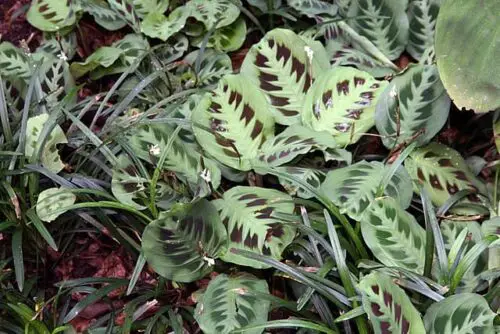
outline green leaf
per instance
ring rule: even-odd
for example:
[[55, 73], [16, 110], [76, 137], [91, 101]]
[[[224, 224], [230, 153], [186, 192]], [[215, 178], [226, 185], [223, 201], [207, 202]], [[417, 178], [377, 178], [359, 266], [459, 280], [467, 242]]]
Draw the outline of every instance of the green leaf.
[[29, 60], [27, 55], [20, 49], [19, 49], [12, 44], [8, 42], [2, 42], [0, 45], [0, 74], [4, 79], [13, 80], [22, 80], [22, 82], [27, 84], [31, 77], [31, 70]]
[[43, 40], [38, 48], [37, 48], [35, 53], [44, 53], [52, 55], [55, 58], [67, 58], [67, 60], [71, 60], [74, 56], [76, 52], [77, 44], [77, 36], [74, 31], [67, 34], [61, 36], [61, 34], [57, 32], [53, 33], [44, 32]]
[[[272, 257], [279, 260], [283, 251], [293, 240], [295, 235], [295, 229], [292, 225], [283, 224], [281, 220], [271, 217], [275, 214], [291, 214], [295, 208], [291, 197], [285, 193], [272, 189], [237, 186], [224, 193], [223, 198], [213, 202], [219, 211], [223, 223], [226, 228], [229, 241], [228, 248], [242, 249], [251, 251], [255, 253]], [[221, 257], [225, 261], [257, 268], [268, 268], [269, 266], [234, 253], [228, 252]]]
[[149, 265], [159, 274], [168, 279], [181, 282], [191, 282], [201, 278], [213, 270], [214, 260], [223, 254], [227, 248], [227, 235], [216, 209], [213, 204], [205, 200], [201, 200], [193, 204], [178, 205], [169, 212], [161, 214], [159, 218], [148, 225], [145, 230], [142, 237], [142, 249]]
[[411, 65], [408, 69], [401, 74], [395, 77], [381, 95], [376, 107], [375, 121], [377, 129], [382, 136], [382, 140], [385, 146], [390, 149], [399, 144], [407, 141], [420, 131], [424, 131], [415, 140], [421, 145], [426, 144], [438, 133], [445, 123], [448, 117], [451, 102], [439, 78], [439, 74], [435, 65]]
[[324, 72], [315, 82], [307, 94], [302, 113], [302, 122], [316, 131], [327, 131], [331, 133], [339, 145], [345, 145], [354, 143], [375, 124], [374, 119], [375, 107], [380, 95], [387, 85], [387, 81], [377, 81], [372, 76], [365, 72], [353, 68], [343, 67], [335, 67], [328, 71]]
[[323, 14], [325, 14], [333, 17], [337, 15], [338, 10], [337, 6], [326, 1], [318, 0], [287, 0], [288, 5], [300, 13], [306, 15], [310, 17], [314, 17]]
[[300, 123], [300, 116], [307, 92], [313, 81], [329, 65], [320, 63], [321, 57], [315, 57], [313, 52], [312, 61], [308, 57], [306, 48], [312, 49], [307, 43], [292, 31], [283, 29], [274, 29], [266, 34], [258, 44], [253, 45], [247, 54], [241, 68], [241, 72], [248, 76], [249, 80], [257, 86], [263, 92], [278, 123], [287, 125]]
[[428, 309], [424, 317], [425, 327], [426, 333], [431, 334], [438, 334], [445, 333], [454, 334], [477, 333], [494, 333], [493, 321], [495, 314], [490, 308], [486, 300], [480, 295], [469, 293], [463, 293], [448, 297], [437, 303], [432, 304]]
[[160, 12], [152, 12], [146, 16], [141, 25], [141, 30], [145, 35], [165, 41], [183, 28], [190, 14], [190, 11], [185, 5], [177, 8], [167, 16]]
[[498, 14], [500, 10], [500, 2], [496, 0], [473, 1], [463, 0], [448, 0], [442, 4], [438, 17], [436, 27], [435, 48], [439, 72], [444, 85], [455, 104], [460, 108], [472, 109], [477, 112], [485, 112], [500, 108], [500, 65], [497, 59], [500, 52], [500, 44], [497, 37], [500, 33], [500, 25], [498, 25]]
[[29, 23], [35, 27], [43, 31], [57, 31], [65, 27], [73, 25], [76, 21], [75, 11], [73, 7], [73, 1], [71, 0], [66, 1], [54, 0], [33, 0], [26, 16]]
[[207, 30], [214, 28], [220, 28], [228, 25], [234, 22], [238, 18], [240, 11], [233, 1], [229, 0], [191, 0], [184, 6], [188, 7], [193, 17], [204, 24]]
[[349, 22], [358, 33], [368, 39], [386, 56], [392, 60], [397, 59], [405, 49], [408, 39], [409, 22], [406, 13], [406, 9], [408, 0], [352, 0], [347, 17], [353, 17], [362, 16]]
[[[211, 181], [215, 189], [219, 186], [221, 176], [220, 171], [216, 165], [212, 160], [205, 158], [189, 144], [176, 137], [173, 141], [163, 166], [163, 170], [169, 170], [178, 173], [178, 177], [184, 178], [190, 186], [196, 185], [200, 179], [200, 175], [206, 168], [209, 172]], [[168, 124], [152, 124], [136, 127], [127, 137], [129, 142], [135, 154], [141, 159], [152, 163], [156, 166], [161, 154], [166, 148], [169, 140], [174, 130]]]
[[363, 238], [365, 242], [378, 260], [386, 266], [396, 267], [400, 267], [417, 273], [422, 275], [424, 269], [425, 249], [426, 238], [424, 229], [420, 226], [412, 215], [406, 212], [394, 198], [388, 197], [376, 198], [365, 212], [360, 221]]
[[132, 28], [136, 33], [140, 32], [140, 26], [138, 14], [137, 14], [133, 5], [134, 0], [107, 0], [108, 3], [112, 10], [113, 10], [120, 16], [122, 20], [126, 21]]
[[170, 0], [133, 0], [132, 2], [134, 6], [135, 12], [142, 18], [153, 12], [164, 13], [168, 8]]
[[[434, 205], [439, 206], [443, 205], [452, 195], [461, 190], [465, 189], [483, 193], [483, 186], [470, 171], [465, 162], [458, 152], [444, 145], [433, 142], [426, 146], [415, 150], [410, 155], [405, 161], [405, 167], [412, 179], [418, 181], [426, 190], [429, 194]], [[473, 202], [477, 202], [480, 200], [473, 194], [467, 197]], [[414, 191], [420, 193], [418, 188], [415, 184]]]
[[[259, 90], [249, 83], [246, 77], [241, 75], [227, 75], [220, 81], [216, 90], [206, 94], [192, 114], [192, 121], [197, 123], [192, 127], [197, 140], [205, 151], [222, 163], [236, 169], [245, 171], [251, 169], [251, 161], [257, 156], [257, 152], [267, 138], [274, 136], [274, 120], [271, 114], [266, 109], [267, 104], [265, 98]], [[206, 128], [201, 128], [197, 124]]]
[[[269, 289], [266, 281], [258, 279], [248, 273], [243, 273], [233, 277], [221, 274], [211, 281], [199, 301], [194, 314], [195, 318], [203, 332], [207, 334], [231, 334], [233, 330], [247, 326], [262, 324], [267, 320], [267, 316], [270, 309], [270, 301], [264, 300], [254, 295], [253, 292], [269, 294]], [[259, 334], [263, 332], [263, 328], [254, 330], [244, 331], [248, 334]]]
[[126, 26], [127, 22], [119, 15], [117, 11], [113, 10], [106, 1], [102, 0], [85, 0], [81, 2], [82, 9], [92, 15], [97, 24], [98, 24], [107, 30], [114, 31], [122, 28]]
[[[376, 161], [371, 162], [361, 161], [350, 166], [336, 169], [329, 172], [319, 190], [326, 195], [335, 205], [339, 206], [341, 213], [347, 213], [353, 220], [358, 220], [362, 217], [363, 213], [374, 200], [378, 191], [382, 180], [386, 171], [391, 166], [385, 166], [381, 163]], [[397, 200], [403, 209], [407, 208], [410, 204], [412, 196], [411, 181], [406, 171], [400, 167], [392, 177], [385, 189], [385, 195], [391, 196]]]
[[[449, 266], [453, 268], [454, 262], [459, 260], [456, 255], [451, 252], [452, 248], [456, 242], [463, 230], [467, 230], [467, 235], [466, 239], [467, 245], [463, 250], [464, 254], [470, 250], [475, 245], [482, 240], [482, 234], [480, 225], [476, 222], [472, 221], [459, 221], [443, 220], [440, 225], [441, 232], [443, 237], [445, 248], [449, 254], [450, 260]], [[487, 269], [487, 251], [479, 257], [474, 265], [466, 271], [457, 289], [460, 292], [473, 292], [478, 286], [481, 281], [478, 275]], [[450, 255], [454, 255], [452, 260]]]
[[[497, 152], [500, 153], [500, 112], [496, 112], [495, 114], [494, 112], [493, 123], [493, 131], [495, 143], [496, 149], [497, 147]], [[1, 67], [1, 63], [0, 65]]]
[[373, 326], [374, 334], [387, 333], [425, 333], [425, 329], [420, 314], [412, 304], [405, 292], [394, 283], [391, 278], [378, 272], [374, 272], [362, 279], [358, 286], [361, 291], [363, 306]]
[[440, 6], [444, 0], [411, 0], [408, 9], [409, 29], [409, 33], [408, 44], [406, 48], [409, 54], [415, 59], [420, 60], [425, 50], [429, 47], [434, 45], [434, 38], [435, 28]]
[[[281, 167], [275, 169], [277, 170], [286, 173], [305, 182], [314, 188], [318, 189], [325, 178], [325, 173], [320, 170], [316, 169], [306, 168], [291, 166]], [[313, 198], [316, 196], [305, 189], [284, 179], [279, 178], [279, 182], [286, 190], [292, 196], [296, 195], [299, 197], [307, 199]]]
[[[196, 50], [185, 56], [182, 63], [186, 65], [179, 66], [176, 70], [176, 73], [182, 77], [182, 79], [192, 84], [195, 84], [199, 86], [206, 86], [216, 84], [224, 75], [233, 73], [232, 65], [230, 57], [225, 53], [217, 51], [213, 49], [205, 49], [202, 54], [200, 50]], [[195, 73], [194, 67], [198, 57], [201, 57], [200, 64], [200, 69], [199, 73]], [[185, 117], [189, 119], [191, 117]]]
[[[241, 16], [238, 19], [229, 25], [215, 30], [209, 37], [206, 46], [209, 47], [214, 48], [219, 51], [226, 52], [230, 52], [239, 50], [242, 46], [246, 38], [247, 30], [246, 22]], [[201, 35], [192, 39], [192, 45], [199, 47], [202, 45], [205, 37], [204, 35]]]
[[325, 131], [321, 132], [317, 132], [303, 126], [295, 124], [286, 128], [285, 130], [276, 136], [265, 141], [251, 165], [255, 167], [262, 166], [268, 166], [272, 167], [282, 165], [291, 161], [301, 154], [305, 154], [314, 149], [320, 149], [324, 150], [337, 147], [336, 142], [329, 133]]
[[[42, 165], [53, 172], [58, 173], [64, 168], [64, 163], [61, 161], [57, 147], [58, 144], [63, 144], [68, 142], [62, 128], [58, 125], [56, 125], [46, 140], [45, 144], [41, 152], [40, 158]], [[27, 157], [32, 157], [35, 153], [36, 148], [39, 143], [40, 135], [45, 124], [49, 118], [49, 114], [42, 114], [37, 116], [31, 117], [28, 120], [26, 130], [26, 140], [25, 153]]]
[[60, 187], [62, 188], [50, 188], [43, 191], [39, 194], [38, 199], [36, 205], [36, 212], [41, 221], [50, 222], [54, 220], [59, 216], [65, 212], [64, 208], [69, 207], [74, 204], [76, 200], [76, 196], [68, 189]]

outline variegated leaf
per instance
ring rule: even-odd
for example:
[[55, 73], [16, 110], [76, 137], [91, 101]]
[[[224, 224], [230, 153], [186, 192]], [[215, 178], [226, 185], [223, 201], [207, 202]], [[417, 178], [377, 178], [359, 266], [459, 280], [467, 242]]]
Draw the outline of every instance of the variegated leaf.
[[167, 10], [171, 0], [132, 0], [134, 7], [135, 11], [139, 17], [144, 18], [150, 13], [155, 12], [159, 13], [163, 13]]
[[35, 53], [39, 53], [41, 52], [52, 55], [53, 57], [61, 59], [70, 60], [73, 58], [76, 52], [77, 44], [77, 37], [75, 32], [71, 32], [62, 36], [58, 33], [44, 33], [44, 39], [40, 46], [37, 48]]
[[[207, 288], [201, 297], [194, 312], [194, 316], [202, 331], [207, 334], [230, 334], [233, 330], [248, 326], [261, 324], [266, 321], [271, 306], [269, 301], [260, 298], [254, 294], [269, 294], [269, 289], [266, 281], [258, 279], [252, 275], [245, 273], [235, 276], [228, 276], [224, 274], [219, 275], [209, 283]], [[263, 329], [245, 331], [246, 334], [259, 334], [263, 332]]]
[[[325, 180], [321, 186], [320, 190], [337, 205], [338, 205], [342, 213], [347, 213], [352, 219], [357, 220], [361, 219], [363, 213], [374, 200], [379, 188], [384, 175], [389, 167], [377, 161], [367, 162], [363, 160], [350, 166], [333, 170], [328, 173]], [[401, 166], [392, 177], [385, 190], [384, 194], [396, 199], [403, 209], [406, 209], [410, 204], [412, 196], [411, 181], [406, 171]]]
[[421, 145], [428, 143], [444, 125], [448, 117], [451, 102], [439, 78], [439, 74], [435, 65], [411, 65], [402, 74], [395, 77], [381, 95], [376, 107], [375, 120], [377, 129], [382, 136], [382, 140], [385, 146], [390, 149], [401, 143], [408, 141], [418, 134], [416, 141]]
[[173, 11], [167, 16], [159, 12], [152, 12], [146, 16], [141, 25], [141, 31], [146, 35], [153, 38], [158, 38], [165, 41], [182, 29], [190, 15], [190, 10], [185, 6], [180, 6]]
[[351, 2], [347, 17], [357, 17], [348, 23], [361, 35], [367, 38], [386, 56], [392, 60], [397, 59], [405, 49], [408, 41], [408, 36], [409, 24], [406, 9], [408, 0], [355, 0]]
[[463, 293], [450, 296], [439, 302], [433, 304], [428, 308], [424, 317], [425, 329], [425, 333], [432, 334], [455, 334], [478, 333], [492, 334], [496, 332], [494, 328], [494, 319], [496, 315], [490, 308], [486, 299], [480, 295], [469, 293]]
[[314, 16], [325, 14], [333, 17], [337, 15], [338, 10], [337, 6], [327, 1], [317, 0], [287, 0], [288, 5], [296, 10], [300, 13], [306, 15], [310, 17], [316, 17]]
[[[284, 249], [293, 241], [295, 234], [295, 227], [283, 224], [282, 220], [272, 217], [274, 213], [291, 214], [295, 208], [291, 197], [285, 193], [272, 189], [237, 186], [224, 193], [223, 198], [214, 202], [220, 213], [223, 225], [226, 227], [229, 241], [228, 248], [242, 249], [279, 259]], [[230, 252], [221, 257], [225, 261], [257, 268], [267, 268], [268, 266], [259, 262]]]
[[[248, 76], [250, 80], [264, 92], [278, 123], [288, 125], [300, 122], [300, 115], [307, 93], [315, 78], [329, 65], [320, 63], [321, 58], [315, 57], [313, 49], [291, 30], [275, 29], [266, 34], [262, 40], [251, 48], [246, 56], [241, 68], [241, 72]], [[309, 57], [307, 51], [309, 49]]]
[[111, 8], [120, 16], [122, 20], [126, 21], [129, 26], [137, 33], [141, 31], [140, 26], [139, 18], [137, 12], [136, 14], [135, 8], [133, 4], [133, 0], [107, 0]]
[[251, 162], [257, 155], [258, 151], [267, 138], [274, 136], [274, 119], [266, 109], [267, 104], [265, 98], [257, 88], [249, 84], [246, 76], [240, 75], [227, 75], [220, 81], [216, 90], [211, 93], [207, 93], [192, 114], [193, 128], [196, 138], [204, 150], [219, 161], [233, 168], [244, 171], [251, 169]]
[[30, 24], [43, 31], [56, 31], [74, 24], [76, 20], [76, 14], [73, 7], [73, 0], [33, 0], [27, 13], [26, 17]]
[[[285, 167], [279, 167], [275, 169], [277, 170], [286, 173], [301, 181], [305, 182], [312, 187], [318, 189], [324, 180], [326, 175], [323, 171], [316, 169], [299, 167], [291, 166]], [[299, 197], [307, 199], [315, 197], [315, 195], [304, 189], [292, 183], [287, 180], [280, 178], [279, 180], [281, 184], [291, 196], [296, 195]]]
[[74, 204], [76, 200], [76, 196], [69, 190], [65, 188], [50, 188], [43, 191], [38, 195], [38, 199], [36, 205], [36, 212], [41, 221], [50, 222], [54, 220], [62, 214], [68, 210], [64, 209]]
[[409, 35], [408, 44], [406, 48], [409, 54], [414, 58], [418, 60], [421, 58], [427, 48], [434, 45], [434, 37], [436, 22], [440, 6], [443, 0], [411, 0], [408, 8], [409, 28]]
[[27, 55], [20, 49], [8, 42], [2, 42], [0, 45], [0, 73], [4, 79], [13, 80], [22, 80], [22, 82], [28, 83], [31, 77], [31, 69], [29, 60]]
[[[190, 0], [186, 5], [190, 10], [193, 17], [204, 24], [207, 30], [214, 28], [220, 28], [228, 25], [234, 22], [238, 18], [240, 11], [233, 1], [229, 0]], [[235, 1], [240, 4], [239, 0]]]
[[[183, 64], [186, 64], [178, 67], [176, 72], [180, 75], [183, 81], [186, 81], [188, 86], [196, 85], [199, 86], [204, 86], [216, 84], [224, 75], [232, 73], [232, 65], [230, 57], [226, 54], [212, 49], [205, 49], [202, 54], [200, 50], [196, 50], [188, 54], [183, 60]], [[198, 57], [201, 57], [199, 73], [194, 73], [194, 66]]]
[[[226, 52], [230, 52], [239, 50], [242, 46], [246, 38], [247, 28], [245, 20], [241, 17], [229, 25], [220, 28], [215, 30], [209, 37], [206, 46], [213, 48], [219, 51]], [[199, 47], [204, 43], [205, 33], [199, 36], [192, 39], [192, 45]]]
[[425, 333], [424, 325], [419, 313], [405, 292], [393, 282], [391, 278], [382, 273], [374, 272], [362, 279], [358, 286], [362, 294], [363, 307], [366, 312], [371, 323], [375, 334], [398, 333], [410, 334]]
[[227, 250], [227, 235], [216, 209], [208, 200], [201, 200], [192, 204], [178, 205], [167, 213], [162, 213], [158, 219], [147, 225], [142, 236], [142, 249], [149, 265], [159, 274], [168, 279], [181, 282], [191, 282], [201, 278], [213, 270], [214, 261]]
[[82, 9], [92, 15], [96, 23], [108, 30], [112, 31], [120, 29], [127, 25], [127, 21], [123, 19], [121, 15], [119, 15], [117, 11], [112, 9], [108, 3], [104, 0], [82, 0], [81, 3]]
[[[405, 167], [412, 178], [424, 187], [430, 196], [434, 205], [439, 206], [443, 205], [448, 199], [452, 195], [461, 190], [471, 190], [477, 193], [485, 193], [484, 187], [469, 170], [464, 160], [458, 152], [442, 144], [433, 142], [426, 146], [413, 151], [405, 161]], [[473, 194], [468, 196], [469, 201], [480, 202], [476, 195]], [[415, 192], [419, 193], [419, 189], [416, 184], [414, 187]]]
[[391, 197], [383, 197], [381, 198], [376, 198], [366, 210], [360, 221], [363, 239], [377, 259], [386, 266], [403, 268], [419, 274], [423, 273], [424, 268], [426, 240], [425, 231], [417, 222], [414, 217], [403, 209], [400, 205], [397, 200]]
[[380, 95], [387, 85], [387, 81], [377, 81], [369, 74], [353, 68], [343, 67], [337, 67], [323, 73], [315, 82], [307, 94], [302, 112], [302, 120], [304, 124], [317, 131], [329, 131], [340, 146], [354, 143], [375, 124], [374, 117], [375, 107]]

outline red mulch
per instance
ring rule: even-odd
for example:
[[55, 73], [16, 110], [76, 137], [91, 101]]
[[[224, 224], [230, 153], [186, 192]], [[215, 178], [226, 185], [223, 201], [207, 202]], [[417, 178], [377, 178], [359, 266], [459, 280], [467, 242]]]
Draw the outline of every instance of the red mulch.
[[8, 41], [19, 47], [19, 41], [24, 40], [29, 41], [29, 46], [37, 46], [41, 38], [41, 32], [34, 28], [26, 21], [24, 13], [27, 11], [27, 7], [23, 8], [23, 6], [31, 4], [31, 0], [0, 0], [0, 33], [1, 37], [0, 41]]

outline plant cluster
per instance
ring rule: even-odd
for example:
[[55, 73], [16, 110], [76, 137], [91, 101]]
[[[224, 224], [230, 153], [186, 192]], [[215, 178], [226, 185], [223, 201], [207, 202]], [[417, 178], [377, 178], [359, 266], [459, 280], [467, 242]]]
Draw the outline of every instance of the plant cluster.
[[[289, 329], [296, 333], [497, 333], [500, 328], [500, 226], [498, 153], [500, 149], [500, 85], [498, 1], [436, 0], [203, 0], [35, 0], [23, 10], [29, 23], [44, 33], [38, 48], [4, 42], [0, 43], [0, 330], [9, 333], [77, 333], [75, 325], [81, 314], [98, 303], [106, 307], [85, 330], [89, 333], [259, 333]], [[136, 262], [128, 274], [106, 277], [98, 274], [56, 281], [53, 272], [65, 257], [78, 257], [78, 242], [83, 236], [121, 249]], [[477, 112], [469, 123], [488, 138], [477, 151], [484, 155], [464, 155], [464, 148], [439, 139], [444, 128], [450, 129], [450, 116], [466, 118], [462, 107]], [[77, 49], [83, 20], [92, 20], [104, 30], [121, 32], [121, 39], [97, 48], [83, 60]], [[85, 84], [111, 82], [109, 88], [82, 95]]]

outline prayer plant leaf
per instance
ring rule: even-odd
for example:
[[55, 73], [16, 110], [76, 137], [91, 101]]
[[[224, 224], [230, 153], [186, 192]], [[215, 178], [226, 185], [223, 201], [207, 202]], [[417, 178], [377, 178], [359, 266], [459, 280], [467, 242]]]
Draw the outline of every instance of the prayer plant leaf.
[[153, 12], [163, 13], [167, 10], [171, 0], [132, 0], [133, 6], [134, 4], [134, 9], [138, 16], [142, 18]]
[[185, 26], [186, 22], [190, 15], [189, 9], [182, 5], [174, 10], [167, 16], [160, 12], [152, 12], [146, 16], [141, 25], [141, 31], [146, 35], [153, 38], [158, 38], [165, 41], [178, 32]]
[[[223, 198], [213, 202], [219, 211], [223, 224], [226, 228], [229, 242], [228, 248], [241, 249], [272, 257], [279, 260], [284, 249], [293, 241], [295, 234], [295, 227], [285, 224], [279, 219], [273, 218], [273, 214], [291, 214], [295, 208], [292, 199], [288, 194], [276, 190], [254, 187], [237, 186], [224, 193]], [[222, 257], [223, 261], [259, 268], [269, 268], [265, 264], [227, 251]]]
[[73, 25], [76, 21], [76, 17], [73, 5], [73, 0], [62, 1], [60, 0], [33, 0], [26, 16], [29, 23], [35, 27], [43, 31], [57, 31], [65, 27]]
[[316, 80], [307, 94], [302, 112], [302, 120], [304, 124], [316, 131], [327, 131], [333, 135], [337, 143], [341, 146], [354, 143], [375, 124], [374, 119], [375, 107], [380, 95], [387, 85], [387, 81], [377, 81], [372, 76], [365, 72], [353, 68], [343, 67], [335, 67], [325, 72]]
[[41, 221], [50, 222], [54, 220], [62, 214], [68, 210], [62, 210], [74, 204], [76, 200], [76, 196], [69, 190], [64, 188], [50, 188], [43, 191], [39, 194], [38, 199], [36, 205], [36, 212]]
[[269, 166], [273, 167], [282, 165], [291, 161], [301, 154], [305, 154], [314, 149], [325, 149], [337, 147], [336, 142], [327, 131], [319, 132], [315, 131], [300, 125], [293, 125], [288, 127], [282, 132], [276, 136], [267, 140], [260, 149], [256, 158], [252, 163], [253, 167], [264, 166]]
[[426, 237], [425, 230], [420, 226], [412, 215], [405, 211], [395, 199], [391, 197], [384, 197], [380, 198], [376, 198], [367, 209], [360, 221], [363, 239], [377, 259], [386, 266], [403, 268], [422, 275], [424, 269]]
[[373, 328], [375, 334], [392, 333], [425, 333], [424, 325], [420, 315], [404, 291], [394, 283], [392, 278], [381, 273], [374, 272], [362, 279], [358, 286], [361, 291], [363, 307], [368, 315], [368, 317], [372, 324]]
[[208, 31], [213, 28], [220, 28], [228, 25], [234, 22], [238, 17], [240, 13], [240, 9], [235, 5], [235, 1], [241, 5], [240, 1], [222, 0], [191, 0], [185, 5], [190, 9], [191, 15], [197, 20], [203, 23]]
[[[209, 37], [206, 46], [213, 48], [219, 51], [226, 52], [230, 52], [239, 50], [242, 46], [245, 41], [247, 32], [247, 28], [245, 20], [240, 16], [238, 19], [229, 25], [220, 28], [215, 30]], [[199, 36], [192, 39], [192, 45], [199, 47], [203, 44], [205, 36], [204, 34]]]
[[409, 24], [406, 9], [408, 0], [357, 0], [352, 1], [348, 12], [348, 17], [356, 17], [356, 19], [348, 22], [361, 35], [367, 38], [386, 56], [392, 60], [397, 59], [405, 49], [408, 41], [408, 36]]
[[[219, 83], [218, 82], [224, 75], [232, 73], [232, 65], [230, 57], [225, 53], [217, 51], [213, 49], [205, 49], [203, 53], [199, 50], [195, 50], [184, 57], [183, 64], [177, 68], [177, 72], [182, 79], [188, 82], [201, 86], [206, 86]], [[197, 73], [194, 72], [194, 67], [198, 57], [201, 57], [200, 66], [200, 71]]]
[[498, 14], [500, 10], [500, 1], [495, 0], [470, 1], [466, 0], [447, 0], [441, 6], [436, 25], [435, 48], [438, 67], [441, 79], [451, 98], [459, 108], [472, 109], [476, 112], [486, 112], [500, 108], [500, 64], [497, 59], [500, 52], [500, 43], [498, 39], [500, 32], [500, 26], [498, 22]]
[[[215, 189], [219, 186], [221, 177], [220, 171], [215, 163], [208, 158], [204, 158], [192, 145], [183, 141], [178, 137], [172, 139], [172, 143], [169, 151], [163, 164], [163, 169], [177, 173], [178, 178], [185, 179], [192, 188], [198, 183], [202, 173], [207, 169], [209, 172], [210, 180]], [[149, 162], [156, 166], [163, 151], [165, 150], [174, 130], [168, 124], [152, 124], [136, 127], [127, 137], [129, 142], [135, 154], [141, 159]]]
[[197, 202], [189, 204], [178, 204], [168, 212], [161, 213], [159, 218], [147, 225], [142, 236], [142, 249], [149, 265], [159, 274], [168, 279], [180, 282], [191, 282], [201, 278], [212, 271], [215, 260], [227, 250], [227, 235], [216, 209], [212, 203], [203, 199]]
[[16, 47], [12, 44], [8, 42], [2, 42], [0, 45], [0, 73], [3, 79], [14, 80], [20, 80], [24, 83], [28, 83], [31, 77], [31, 72], [30, 63], [27, 55], [20, 49]]
[[85, 0], [80, 2], [83, 10], [93, 16], [93, 17], [97, 24], [98, 24], [107, 30], [114, 31], [122, 28], [126, 26], [127, 22], [119, 15], [117, 11], [113, 10], [108, 3], [104, 0]]
[[337, 15], [338, 10], [337, 6], [327, 1], [317, 0], [288, 0], [288, 5], [300, 13], [306, 15], [310, 17], [314, 17], [323, 14], [325, 14], [333, 17]]
[[[361, 219], [363, 213], [373, 201], [375, 199], [385, 173], [390, 166], [386, 166], [380, 162], [374, 161], [371, 162], [361, 161], [352, 165], [330, 171], [320, 188], [321, 192], [325, 194], [335, 204], [339, 207], [342, 213], [347, 213], [352, 219], [357, 220]], [[385, 195], [395, 198], [404, 210], [410, 205], [412, 195], [412, 187], [410, 178], [404, 168], [400, 167], [392, 177], [384, 192]]]
[[251, 162], [257, 155], [258, 151], [267, 138], [274, 136], [274, 120], [272, 116], [267, 110], [267, 103], [264, 96], [257, 88], [250, 84], [245, 76], [240, 75], [226, 75], [219, 83], [218, 87], [212, 92], [205, 95], [192, 114], [193, 130], [198, 142], [205, 151], [223, 164], [236, 169], [245, 171], [251, 169]]
[[[246, 56], [241, 68], [241, 72], [264, 93], [277, 122], [286, 125], [300, 123], [300, 116], [307, 92], [314, 80], [329, 65], [319, 61], [323, 57], [315, 57], [313, 49], [300, 37], [290, 30], [282, 29], [274, 29], [266, 34], [260, 42], [252, 46]], [[308, 57], [307, 49], [311, 52], [312, 58]]]
[[[471, 190], [476, 193], [485, 193], [484, 187], [468, 168], [464, 160], [458, 152], [442, 144], [433, 142], [426, 146], [415, 150], [410, 155], [405, 161], [405, 167], [411, 178], [421, 184], [430, 196], [433, 204], [439, 207], [445, 203], [451, 196], [461, 190]], [[467, 198], [473, 202], [479, 202], [478, 198], [475, 194], [471, 194]], [[415, 183], [414, 188], [415, 192], [419, 193], [419, 188]]]
[[136, 32], [140, 32], [140, 23], [138, 14], [135, 10], [135, 8], [133, 4], [133, 0], [107, 0], [110, 7], [112, 9], [120, 16], [122, 20], [126, 21], [129, 26]]
[[[62, 128], [58, 125], [56, 125], [46, 140], [40, 155], [40, 161], [42, 165], [51, 171], [57, 173], [61, 171], [64, 167], [64, 163], [61, 161], [57, 147], [58, 144], [64, 144], [68, 142]], [[49, 118], [49, 114], [43, 114], [31, 117], [28, 119], [26, 131], [26, 140], [25, 153], [27, 157], [32, 157], [35, 153], [37, 145], [39, 144], [41, 131]]]
[[420, 60], [425, 50], [429, 47], [434, 45], [434, 38], [435, 28], [440, 6], [444, 0], [412, 0], [409, 4], [408, 12], [409, 26], [409, 33], [408, 44], [406, 49], [413, 58]]
[[412, 65], [400, 75], [395, 77], [381, 95], [376, 106], [375, 121], [377, 129], [382, 136], [382, 140], [385, 146], [390, 149], [401, 143], [411, 140], [417, 133], [421, 132], [416, 139], [419, 145], [424, 145], [434, 137], [444, 125], [448, 117], [451, 102], [439, 78], [439, 74], [435, 65], [422, 65]]
[[[202, 331], [207, 334], [228, 334], [237, 329], [248, 326], [262, 324], [267, 320], [268, 313], [270, 310], [270, 302], [255, 295], [255, 293], [262, 294], [269, 294], [268, 283], [264, 280], [258, 279], [252, 275], [245, 273], [241, 273], [236, 276], [229, 276], [225, 274], [221, 274], [209, 282], [207, 289], [202, 295], [198, 303], [194, 312], [194, 316]], [[248, 334], [259, 334], [263, 332], [263, 328], [254, 330], [244, 331]]]
[[425, 333], [432, 334], [438, 334], [445, 333], [454, 334], [477, 333], [487, 333], [491, 334], [495, 333], [493, 322], [495, 314], [490, 308], [486, 299], [478, 294], [468, 293], [462, 293], [450, 296], [439, 302], [432, 304], [428, 309], [424, 317], [425, 329]]
[[[325, 173], [320, 170], [316, 169], [290, 166], [280, 167], [276, 168], [277, 170], [290, 175], [308, 184], [312, 187], [318, 189], [325, 178]], [[279, 178], [279, 182], [286, 190], [292, 196], [296, 195], [299, 197], [307, 199], [316, 197], [315, 195], [291, 182], [281, 178]]]

